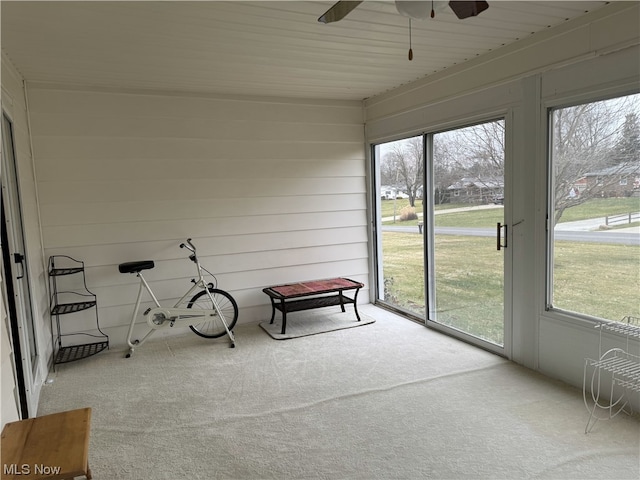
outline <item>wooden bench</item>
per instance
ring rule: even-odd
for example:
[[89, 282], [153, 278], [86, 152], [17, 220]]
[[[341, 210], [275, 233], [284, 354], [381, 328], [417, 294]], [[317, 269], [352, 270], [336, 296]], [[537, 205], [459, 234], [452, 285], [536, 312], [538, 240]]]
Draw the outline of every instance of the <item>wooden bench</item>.
[[[345, 278], [334, 278], [330, 279], [302, 282], [275, 286], [264, 288], [263, 292], [270, 297], [272, 308], [271, 325], [274, 321], [276, 309], [282, 312], [282, 325], [281, 334], [285, 334], [287, 313], [311, 309], [340, 305], [342, 312], [345, 312], [345, 304], [353, 304], [357, 320], [361, 321], [357, 309], [357, 297], [359, 290], [364, 284]], [[347, 297], [342, 292], [355, 290], [353, 298]]]
[[88, 456], [91, 410], [90, 407], [7, 423], [3, 429], [1, 437], [2, 461], [1, 480], [55, 480], [72, 479], [82, 475], [88, 480], [92, 478], [88, 463]]

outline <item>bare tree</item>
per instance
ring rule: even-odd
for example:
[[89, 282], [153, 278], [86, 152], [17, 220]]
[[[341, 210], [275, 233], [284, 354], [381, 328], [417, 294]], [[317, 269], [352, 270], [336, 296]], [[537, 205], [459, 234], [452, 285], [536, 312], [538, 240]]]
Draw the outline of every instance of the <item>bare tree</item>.
[[466, 168], [461, 166], [458, 160], [460, 157], [460, 150], [458, 142], [452, 141], [442, 141], [443, 137], [437, 137], [433, 144], [433, 172], [434, 194], [434, 204], [448, 203], [449, 199], [449, 187], [459, 181], [465, 174]]
[[434, 136], [434, 180], [436, 192], [435, 203], [442, 203], [449, 195], [450, 190], [465, 190], [466, 194], [473, 193], [473, 197], [465, 195], [465, 200], [480, 203], [486, 201], [488, 196], [492, 197], [503, 192], [504, 164], [504, 121], [499, 120], [439, 133]]
[[[615, 184], [630, 184], [625, 194], [630, 194], [640, 176], [640, 93], [626, 97], [555, 109], [550, 114], [553, 193], [557, 223], [566, 209], [612, 191]], [[466, 177], [476, 179], [478, 185], [493, 180], [502, 182], [504, 177], [505, 125], [503, 119], [441, 133], [434, 135], [434, 174], [435, 204], [446, 201], [448, 188]], [[386, 182], [406, 191], [411, 205], [415, 206], [416, 196], [422, 186], [424, 158], [422, 136], [387, 144], [381, 167], [382, 175]]]
[[[608, 101], [595, 102], [557, 109], [552, 112], [552, 159], [554, 186], [553, 190], [555, 210], [554, 216], [556, 224], [566, 209], [580, 204], [592, 198], [603, 195], [624, 177], [639, 173], [639, 160], [637, 123], [635, 111], [638, 107], [639, 95]], [[590, 181], [589, 177], [597, 177], [597, 181]]]
[[405, 191], [409, 198], [409, 202], [411, 206], [415, 206], [415, 202], [419, 191], [422, 187], [423, 172], [424, 165], [423, 142], [422, 137], [418, 136], [406, 140], [394, 142], [389, 145], [389, 149], [383, 157], [382, 161], [381, 170], [382, 175], [389, 183], [393, 183], [394, 187]]
[[502, 179], [504, 175], [505, 135], [505, 125], [503, 120], [497, 120], [476, 125], [459, 130], [460, 141], [463, 147], [467, 159], [472, 162], [472, 171], [478, 175], [488, 178], [497, 178]]

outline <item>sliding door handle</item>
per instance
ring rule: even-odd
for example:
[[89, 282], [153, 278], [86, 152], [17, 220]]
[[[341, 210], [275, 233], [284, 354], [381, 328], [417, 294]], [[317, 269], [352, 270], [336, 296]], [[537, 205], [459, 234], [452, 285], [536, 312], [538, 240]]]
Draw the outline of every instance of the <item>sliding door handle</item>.
[[[502, 247], [503, 248], [507, 248], [507, 231], [508, 233], [507, 225], [502, 225], [499, 221], [497, 224], [497, 250], [500, 251]], [[502, 244], [501, 231], [503, 227], [504, 229], [504, 244]]]

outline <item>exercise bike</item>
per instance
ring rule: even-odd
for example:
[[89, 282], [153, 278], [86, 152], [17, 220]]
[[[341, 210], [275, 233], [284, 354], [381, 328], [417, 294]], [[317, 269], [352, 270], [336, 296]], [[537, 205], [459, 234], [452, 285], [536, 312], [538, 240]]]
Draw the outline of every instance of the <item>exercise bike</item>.
[[[173, 307], [162, 307], [148, 283], [141, 272], [154, 268], [154, 261], [148, 260], [121, 263], [118, 268], [121, 273], [135, 274], [140, 281], [138, 294], [128, 331], [127, 340], [129, 348], [126, 358], [130, 358], [136, 347], [140, 346], [154, 334], [157, 330], [177, 326], [188, 326], [196, 334], [205, 338], [217, 338], [227, 335], [230, 341], [230, 347], [235, 348], [235, 337], [232, 331], [238, 319], [238, 307], [234, 298], [226, 291], [216, 288], [215, 283], [205, 281], [205, 271], [215, 282], [215, 277], [201, 265], [196, 253], [196, 248], [189, 237], [185, 243], [180, 244], [180, 248], [185, 248], [191, 252], [189, 259], [196, 264], [198, 278], [190, 280], [193, 284]], [[142, 297], [145, 290], [151, 297], [155, 306], [147, 309], [143, 314], [150, 331], [140, 340], [133, 340], [132, 336]]]

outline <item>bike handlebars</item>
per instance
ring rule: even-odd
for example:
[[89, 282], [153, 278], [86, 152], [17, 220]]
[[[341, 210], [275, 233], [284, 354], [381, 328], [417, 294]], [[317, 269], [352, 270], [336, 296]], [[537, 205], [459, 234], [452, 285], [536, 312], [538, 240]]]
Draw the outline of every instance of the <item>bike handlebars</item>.
[[180, 248], [185, 248], [191, 251], [192, 253], [193, 254], [189, 256], [189, 259], [193, 261], [195, 263], [197, 263], [196, 250], [196, 249], [195, 245], [191, 242], [191, 238], [188, 238], [186, 241], [187, 244], [183, 243], [180, 244]]
[[191, 238], [189, 238], [186, 240], [187, 244], [183, 243], [180, 244], [180, 248], [186, 248], [195, 254], [196, 253], [196, 249], [195, 245], [191, 242]]

